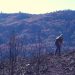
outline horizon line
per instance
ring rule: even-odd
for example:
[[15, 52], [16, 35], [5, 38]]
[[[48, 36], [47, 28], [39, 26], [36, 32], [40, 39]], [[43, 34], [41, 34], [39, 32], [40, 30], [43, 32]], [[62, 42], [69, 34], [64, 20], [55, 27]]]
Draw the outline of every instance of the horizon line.
[[75, 11], [75, 9], [62, 9], [64, 10], [60, 9], [62, 10], [49, 11], [50, 12], [39, 13], [33, 13], [21, 11], [11, 12], [7, 12], [1, 11], [0, 14], [15, 14], [19, 13], [30, 14], [34, 15], [35, 14], [35, 15], [42, 14], [52, 13], [62, 11]]

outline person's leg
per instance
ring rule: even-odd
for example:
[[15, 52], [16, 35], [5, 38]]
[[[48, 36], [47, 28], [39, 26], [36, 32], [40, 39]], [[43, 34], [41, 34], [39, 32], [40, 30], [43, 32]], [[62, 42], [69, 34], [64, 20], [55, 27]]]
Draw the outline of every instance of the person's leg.
[[56, 46], [55, 56], [58, 52], [58, 46]]
[[61, 50], [59, 45], [58, 50], [58, 55], [61, 56]]

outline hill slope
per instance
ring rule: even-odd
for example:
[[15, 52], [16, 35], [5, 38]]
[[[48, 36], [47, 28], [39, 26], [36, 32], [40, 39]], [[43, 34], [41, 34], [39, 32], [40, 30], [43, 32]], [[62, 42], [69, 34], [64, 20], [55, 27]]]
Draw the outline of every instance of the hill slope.
[[7, 42], [8, 40], [9, 42], [9, 38], [12, 34], [11, 35], [12, 31], [15, 31], [16, 36], [20, 38], [24, 38], [25, 42], [28, 44], [35, 44], [36, 40], [36, 36], [39, 36], [39, 32], [40, 34], [41, 40], [42, 38], [43, 43], [48, 44], [49, 44], [50, 47], [54, 47], [54, 43], [56, 36], [57, 36], [62, 33], [63, 33], [64, 37], [64, 48], [74, 47], [75, 43], [75, 28], [74, 30], [75, 26], [75, 11], [67, 10], [65, 11], [59, 11], [51, 13], [36, 15], [22, 13], [6, 14], [1, 13], [0, 16], [0, 43], [3, 44]]
[[[63, 55], [59, 57], [60, 56], [50, 55], [52, 54], [41, 56], [38, 58], [36, 57], [28, 59], [30, 58], [26, 58], [18, 57], [16, 62], [14, 62], [12, 71], [13, 71], [13, 75], [22, 75], [20, 74], [27, 75], [75, 75], [75, 51], [72, 52], [64, 54]], [[4, 75], [3, 74], [7, 75], [12, 72], [10, 71], [8, 71], [12, 69], [10, 68], [12, 65], [9, 60], [5, 60], [4, 62], [3, 60], [1, 64], [0, 62], [0, 75]]]

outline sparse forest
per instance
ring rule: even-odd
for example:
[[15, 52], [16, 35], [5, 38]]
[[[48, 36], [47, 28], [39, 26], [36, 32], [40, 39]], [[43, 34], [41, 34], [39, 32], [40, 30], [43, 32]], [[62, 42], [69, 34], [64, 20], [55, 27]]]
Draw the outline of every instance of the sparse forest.
[[[68, 10], [66, 11], [59, 11], [57, 12], [44, 14], [36, 15], [22, 13], [8, 14], [1, 13], [0, 16], [0, 75], [75, 75], [75, 40], [75, 24], [74, 26], [75, 20], [75, 11]], [[61, 34], [62, 32], [64, 36], [64, 42], [61, 53], [61, 56], [54, 55], [55, 49], [55, 39], [57, 35]]]

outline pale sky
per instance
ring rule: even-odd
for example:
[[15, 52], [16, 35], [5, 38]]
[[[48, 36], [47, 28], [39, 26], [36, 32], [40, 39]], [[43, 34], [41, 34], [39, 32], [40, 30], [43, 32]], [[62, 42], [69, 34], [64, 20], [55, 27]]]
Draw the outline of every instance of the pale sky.
[[75, 0], [0, 0], [0, 11], [4, 12], [5, 13], [13, 13], [21, 11], [22, 12], [35, 14], [46, 13], [60, 10], [69, 9], [75, 10]]

